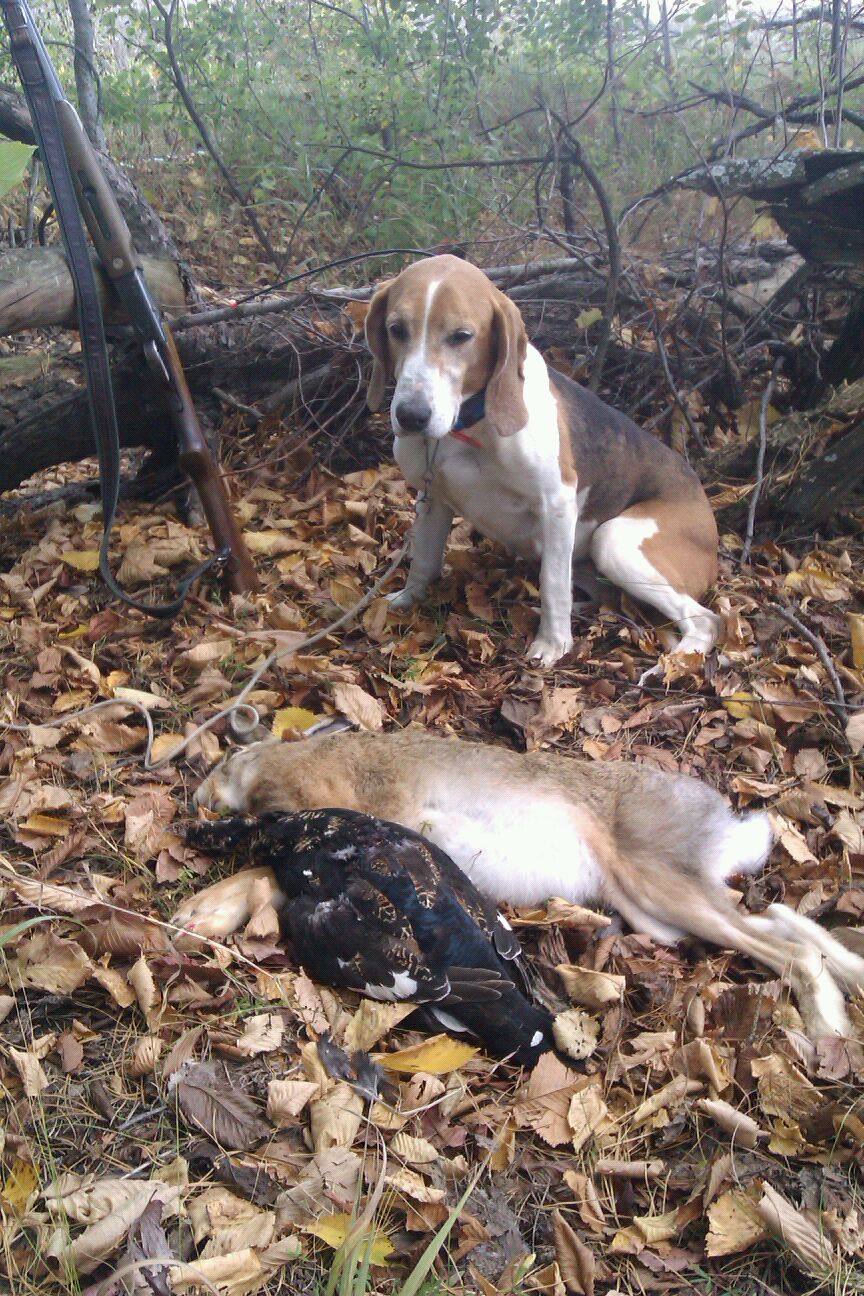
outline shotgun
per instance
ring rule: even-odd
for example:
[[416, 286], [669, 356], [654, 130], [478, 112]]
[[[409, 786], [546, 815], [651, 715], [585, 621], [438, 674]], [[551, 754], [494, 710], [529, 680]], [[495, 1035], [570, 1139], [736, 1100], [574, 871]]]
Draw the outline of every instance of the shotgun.
[[[119, 445], [101, 319], [87, 318], [87, 275], [93, 275], [88, 256], [82, 262], [80, 222], [82, 216], [101, 264], [112, 283], [143, 348], [149, 370], [164, 395], [177, 439], [179, 462], [197, 490], [218, 553], [205, 565], [224, 564], [227, 585], [233, 593], [254, 591], [258, 586], [255, 570], [230, 505], [222, 476], [203, 435], [173, 337], [145, 282], [128, 226], [98, 163], [97, 156], [71, 103], [67, 100], [26, 0], [0, 0], [12, 45], [12, 54], [22, 80], [76, 285], [83, 346], [88, 364], [88, 390], [100, 459], [105, 530], [101, 570], [111, 589], [126, 601], [155, 615], [172, 615], [181, 605], [186, 590], [199, 571], [182, 582], [180, 598], [170, 605], [152, 606], [131, 599], [116, 585], [107, 568], [107, 539], [113, 520], [119, 486]], [[72, 214], [64, 197], [65, 183], [71, 178], [78, 210]]]

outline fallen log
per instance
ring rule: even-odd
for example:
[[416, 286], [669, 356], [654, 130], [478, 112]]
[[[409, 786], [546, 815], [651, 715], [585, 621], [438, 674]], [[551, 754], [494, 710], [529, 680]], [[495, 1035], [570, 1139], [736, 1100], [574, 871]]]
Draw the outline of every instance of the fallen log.
[[[36, 248], [27, 250], [10, 250], [0, 253], [0, 336], [53, 325], [76, 326], [77, 320], [73, 283], [64, 254], [56, 248]], [[185, 309], [186, 297], [177, 266], [173, 261], [151, 257], [142, 257], [142, 266], [147, 284], [160, 307], [171, 315]], [[109, 324], [127, 322], [119, 299], [94, 254], [93, 261], [105, 321]]]
[[[794, 412], [767, 428], [765, 467], [759, 510], [760, 519], [771, 517], [813, 527], [824, 527], [853, 502], [864, 481], [864, 378], [830, 392], [814, 410]], [[753, 482], [758, 449], [757, 435], [746, 441], [729, 444], [707, 455], [702, 466], [703, 478], [730, 484]]]

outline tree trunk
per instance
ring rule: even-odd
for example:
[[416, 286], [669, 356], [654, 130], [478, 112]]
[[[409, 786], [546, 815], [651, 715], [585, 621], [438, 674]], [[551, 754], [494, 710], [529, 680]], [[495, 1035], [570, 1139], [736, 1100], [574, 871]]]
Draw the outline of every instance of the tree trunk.
[[93, 20], [87, 0], [68, 0], [74, 33], [74, 69], [79, 112], [83, 126], [93, 146], [101, 153], [109, 152], [104, 128], [99, 80], [95, 60], [95, 41]]

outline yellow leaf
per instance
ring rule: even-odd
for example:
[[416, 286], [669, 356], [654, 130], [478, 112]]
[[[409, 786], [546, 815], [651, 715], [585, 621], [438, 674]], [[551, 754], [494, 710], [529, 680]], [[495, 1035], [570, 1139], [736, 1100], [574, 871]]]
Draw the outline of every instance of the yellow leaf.
[[754, 239], [763, 240], [769, 240], [780, 239], [784, 237], [783, 233], [779, 225], [769, 213], [762, 213], [755, 218], [751, 225], [751, 235]]
[[292, 706], [278, 710], [273, 714], [272, 729], [274, 736], [280, 737], [288, 730], [295, 730], [303, 732], [319, 719], [313, 712], [301, 707]]
[[56, 697], [51, 708], [56, 712], [62, 713], [82, 708], [88, 705], [91, 699], [90, 693], [84, 689], [76, 689], [60, 694]]
[[[355, 1222], [349, 1214], [343, 1212], [320, 1217], [317, 1221], [304, 1227], [303, 1231], [320, 1239], [335, 1250], [345, 1242]], [[370, 1260], [373, 1265], [385, 1265], [395, 1248], [386, 1236], [376, 1228], [371, 1248]], [[365, 1252], [365, 1240], [362, 1254]]]
[[864, 669], [864, 613], [847, 613], [847, 620], [849, 624], [854, 668], [860, 670]]
[[38, 834], [48, 836], [65, 837], [71, 829], [68, 821], [46, 814], [35, 813], [27, 818], [19, 827]]
[[82, 572], [93, 572], [99, 569], [99, 550], [83, 550], [81, 551], [64, 551], [61, 556], [64, 562]]
[[16, 1156], [12, 1161], [10, 1171], [0, 1191], [0, 1198], [15, 1215], [22, 1215], [27, 1208], [30, 1199], [38, 1189], [39, 1183], [37, 1172], [33, 1164]]
[[445, 1034], [441, 1034], [430, 1038], [422, 1043], [393, 1053], [375, 1055], [375, 1060], [388, 1070], [408, 1073], [423, 1072], [431, 1074], [443, 1074], [454, 1070], [461, 1066], [477, 1053], [479, 1049], [456, 1040]]
[[58, 641], [68, 641], [83, 637], [87, 634], [90, 626], [86, 623], [79, 623], [79, 625], [72, 630], [60, 633], [58, 636]]
[[586, 328], [599, 321], [603, 316], [603, 312], [597, 308], [590, 308], [580, 313], [575, 322], [576, 327], [582, 328]]
[[151, 760], [158, 761], [166, 757], [171, 757], [183, 741], [183, 736], [176, 733], [164, 733], [157, 736], [152, 744]]
[[720, 699], [723, 705], [732, 717], [739, 720], [749, 718], [765, 721], [766, 709], [754, 695], [750, 692], [739, 690], [734, 693]]

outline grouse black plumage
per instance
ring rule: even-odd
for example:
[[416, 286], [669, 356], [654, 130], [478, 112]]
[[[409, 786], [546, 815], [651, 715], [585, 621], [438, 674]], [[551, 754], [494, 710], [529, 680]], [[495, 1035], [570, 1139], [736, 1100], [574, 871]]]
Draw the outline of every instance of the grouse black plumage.
[[445, 1030], [473, 1034], [491, 1053], [532, 1067], [542, 1052], [554, 1047], [551, 1015], [528, 1001], [513, 984], [507, 962], [514, 970], [521, 949], [509, 925], [444, 852], [412, 830], [354, 811], [327, 809], [288, 813], [271, 812], [256, 818], [236, 817], [188, 825], [186, 842], [215, 856], [242, 856], [242, 863], [272, 868], [281, 892], [280, 921], [299, 961], [314, 978], [332, 986], [344, 986], [378, 1000], [410, 1000], [422, 1004]]

